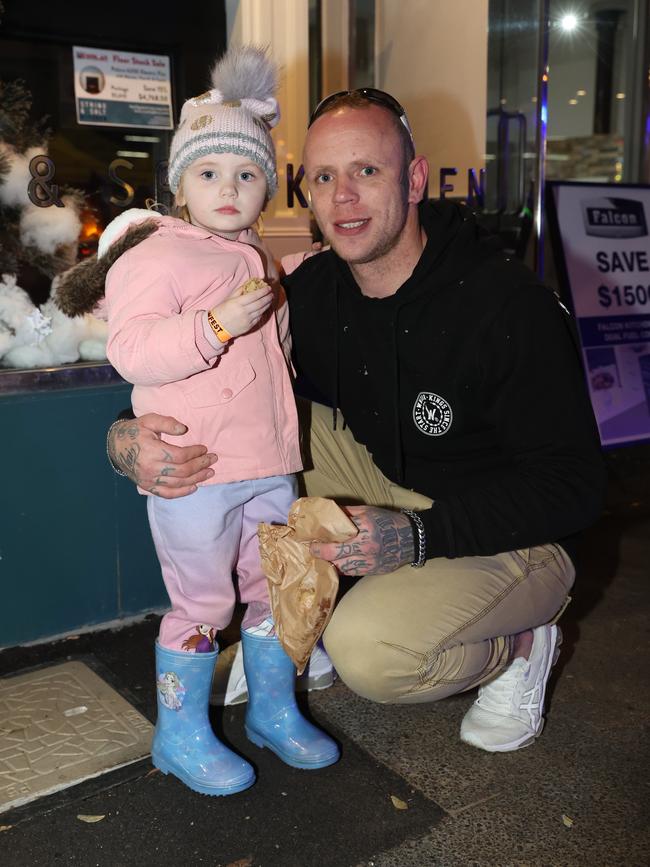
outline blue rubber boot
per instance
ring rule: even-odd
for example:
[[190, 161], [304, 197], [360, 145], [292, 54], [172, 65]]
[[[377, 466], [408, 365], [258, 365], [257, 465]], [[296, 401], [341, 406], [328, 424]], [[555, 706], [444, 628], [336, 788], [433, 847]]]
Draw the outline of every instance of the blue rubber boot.
[[226, 747], [214, 734], [208, 718], [209, 698], [212, 678], [218, 652], [196, 653], [169, 650], [156, 643], [156, 660], [158, 715], [152, 746], [152, 764], [166, 774], [171, 773], [193, 790], [206, 795], [228, 795], [247, 789], [255, 782], [255, 773], [250, 764]]
[[327, 735], [304, 718], [298, 709], [295, 698], [295, 683], [296, 669], [276, 637], [255, 635], [243, 630], [242, 635], [243, 660], [249, 695], [245, 721], [246, 734], [250, 741], [260, 747], [268, 747], [287, 764], [296, 768], [311, 769], [326, 767], [338, 761], [340, 754], [337, 744]]

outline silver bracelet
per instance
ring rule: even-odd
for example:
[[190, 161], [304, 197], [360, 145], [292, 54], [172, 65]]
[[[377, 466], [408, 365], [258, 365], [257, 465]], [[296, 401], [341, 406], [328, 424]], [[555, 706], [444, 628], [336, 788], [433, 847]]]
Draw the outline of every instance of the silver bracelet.
[[415, 568], [421, 568], [426, 563], [426, 538], [424, 525], [419, 515], [411, 509], [401, 509], [401, 513], [406, 515], [409, 519], [412, 525], [414, 540], [417, 541], [417, 547], [416, 556], [414, 560], [410, 565]]
[[123, 477], [127, 477], [127, 474], [122, 471], [114, 462], [111, 456], [109, 447], [110, 441], [110, 436], [112, 431], [115, 426], [123, 421], [123, 419], [118, 419], [110, 425], [107, 433], [106, 444], [106, 451], [107, 457], [111, 467], [115, 473]]

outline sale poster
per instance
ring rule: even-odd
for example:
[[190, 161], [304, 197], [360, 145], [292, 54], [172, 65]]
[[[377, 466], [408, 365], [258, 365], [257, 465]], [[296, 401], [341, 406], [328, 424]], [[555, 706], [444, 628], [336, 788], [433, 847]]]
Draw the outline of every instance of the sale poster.
[[108, 49], [102, 49], [73, 46], [74, 83], [77, 117], [78, 124], [91, 125], [147, 128], [154, 129], [173, 129], [173, 120], [170, 69], [170, 58], [166, 56]]
[[556, 248], [569, 290], [578, 329], [589, 390], [603, 446], [611, 446], [650, 441], [650, 241], [648, 233], [650, 213], [650, 186], [555, 182], [550, 184]]

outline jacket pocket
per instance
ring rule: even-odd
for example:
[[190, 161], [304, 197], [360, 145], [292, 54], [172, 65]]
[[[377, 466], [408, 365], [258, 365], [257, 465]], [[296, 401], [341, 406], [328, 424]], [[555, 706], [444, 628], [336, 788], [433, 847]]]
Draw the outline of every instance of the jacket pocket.
[[188, 388], [185, 392], [185, 398], [190, 406], [197, 408], [227, 404], [236, 398], [257, 377], [249, 360], [238, 360], [237, 365], [231, 369], [218, 370], [201, 376], [201, 382]]

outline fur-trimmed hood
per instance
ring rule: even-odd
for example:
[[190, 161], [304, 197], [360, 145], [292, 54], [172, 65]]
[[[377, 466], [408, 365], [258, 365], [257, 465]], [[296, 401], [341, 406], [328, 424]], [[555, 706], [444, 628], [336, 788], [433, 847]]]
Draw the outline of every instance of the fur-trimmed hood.
[[131, 209], [111, 222], [101, 237], [98, 254], [83, 260], [61, 275], [54, 299], [57, 306], [67, 315], [71, 317], [93, 312], [105, 296], [105, 282], [108, 271], [122, 255], [152, 235], [160, 226], [160, 216], [154, 212], [137, 209]]

